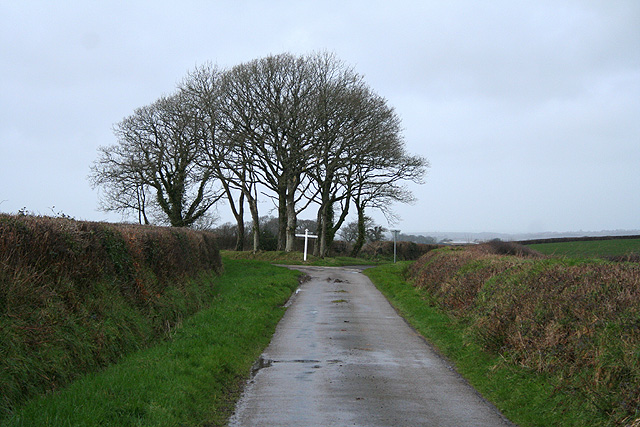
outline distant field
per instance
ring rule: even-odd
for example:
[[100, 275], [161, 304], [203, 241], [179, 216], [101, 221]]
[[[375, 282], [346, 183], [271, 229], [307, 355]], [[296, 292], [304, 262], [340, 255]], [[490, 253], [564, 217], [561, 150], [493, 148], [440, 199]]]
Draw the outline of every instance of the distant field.
[[630, 253], [640, 253], [640, 239], [614, 239], [610, 240], [576, 241], [532, 244], [527, 246], [544, 254], [551, 255], [574, 257], [605, 257], [626, 255]]

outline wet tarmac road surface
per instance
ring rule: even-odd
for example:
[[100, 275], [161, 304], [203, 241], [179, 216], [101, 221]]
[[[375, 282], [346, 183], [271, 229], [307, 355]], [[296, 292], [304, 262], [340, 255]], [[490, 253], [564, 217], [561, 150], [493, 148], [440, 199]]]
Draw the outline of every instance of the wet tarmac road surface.
[[307, 273], [312, 279], [301, 285], [279, 325], [271, 342], [256, 365], [255, 375], [249, 382], [233, 416], [229, 421], [230, 426], [497, 426], [512, 425], [456, 373], [431, 348], [395, 311], [359, 268], [315, 267], [291, 267]]

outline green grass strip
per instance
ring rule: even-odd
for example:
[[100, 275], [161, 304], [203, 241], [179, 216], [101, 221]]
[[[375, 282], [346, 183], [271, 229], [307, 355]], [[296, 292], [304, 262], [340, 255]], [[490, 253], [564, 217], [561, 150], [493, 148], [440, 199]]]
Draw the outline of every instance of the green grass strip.
[[377, 265], [383, 263], [387, 261], [372, 260], [342, 256], [321, 258], [308, 254], [307, 261], [303, 260], [303, 253], [299, 252], [269, 251], [259, 251], [255, 253], [250, 251], [221, 251], [221, 254], [228, 259], [239, 259], [258, 260], [280, 264], [295, 265], [330, 266], [370, 265]]
[[169, 340], [153, 347], [125, 357], [123, 361], [99, 373], [86, 376], [60, 391], [31, 401], [17, 411], [13, 417], [2, 422], [2, 426], [208, 426], [225, 425], [254, 361], [268, 344], [279, 320], [284, 313], [283, 305], [297, 286], [299, 273], [258, 261], [224, 259], [225, 273], [219, 277], [210, 277], [218, 291], [216, 299], [209, 308], [187, 319]]
[[462, 323], [454, 320], [434, 305], [430, 297], [423, 291], [406, 282], [404, 278], [404, 273], [410, 263], [401, 262], [365, 270], [365, 273], [387, 298], [400, 314], [444, 356], [455, 366], [456, 370], [488, 400], [492, 402], [511, 421], [521, 426], [565, 426], [606, 425], [606, 421], [584, 409], [584, 403], [580, 397], [558, 392], [555, 385], [558, 379], [539, 374], [525, 368], [513, 365], [498, 356], [487, 352], [466, 333], [466, 326]]
[[610, 240], [578, 241], [532, 244], [527, 246], [546, 255], [576, 257], [596, 257], [621, 256], [633, 253], [640, 253], [640, 239], [614, 239]]

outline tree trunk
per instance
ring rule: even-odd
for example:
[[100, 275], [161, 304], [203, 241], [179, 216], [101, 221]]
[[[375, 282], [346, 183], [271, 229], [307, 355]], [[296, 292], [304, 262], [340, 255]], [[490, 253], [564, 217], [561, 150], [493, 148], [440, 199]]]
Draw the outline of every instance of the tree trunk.
[[244, 223], [244, 193], [240, 193], [240, 198], [238, 204], [238, 209], [232, 208], [232, 210], [236, 219], [237, 227], [237, 233], [236, 240], [235, 251], [243, 251], [244, 249], [245, 230]]
[[291, 191], [287, 196], [286, 211], [286, 243], [285, 252], [293, 252], [295, 245], [295, 233], [297, 225], [297, 217], [295, 207], [295, 192]]
[[321, 210], [319, 228], [319, 256], [323, 258], [328, 255], [329, 248], [332, 242], [333, 228], [332, 230], [333, 215], [331, 203], [328, 201], [323, 201], [323, 204]]
[[318, 247], [319, 245], [318, 256], [324, 258], [325, 254], [326, 256], [328, 221], [329, 223], [328, 212], [328, 208], [330, 204], [328, 189], [325, 181], [322, 186], [321, 195], [321, 204], [319, 208], [317, 221]]
[[255, 197], [248, 195], [247, 198], [248, 203], [252, 218], [252, 226], [253, 248], [253, 252], [255, 253], [259, 250], [260, 242], [260, 234], [259, 214], [258, 210], [257, 201]]
[[322, 254], [323, 258], [328, 255], [330, 249], [333, 243], [335, 235], [334, 215], [334, 211], [333, 204], [329, 204], [327, 208], [327, 213], [325, 221], [325, 245]]
[[235, 250], [236, 251], [240, 252], [244, 250], [245, 232], [245, 228], [243, 218], [239, 217], [237, 220], [237, 232]]
[[358, 234], [352, 250], [351, 257], [357, 257], [365, 242], [366, 238], [366, 225], [364, 207], [362, 207], [356, 203], [358, 214]]
[[[231, 188], [226, 180], [220, 179], [222, 184], [231, 210], [237, 225], [237, 234], [236, 238], [235, 251], [240, 251], [244, 250], [244, 238], [245, 234], [244, 221], [244, 192], [241, 191], [240, 194], [237, 207], [236, 205]], [[218, 176], [222, 175], [220, 172]]]
[[243, 221], [238, 221], [237, 224], [237, 232], [235, 248], [234, 250], [238, 252], [244, 251], [245, 229]]
[[278, 231], [277, 250], [281, 251], [285, 250], [285, 246], [287, 235], [287, 209], [286, 190], [285, 186], [284, 189], [280, 188], [278, 196]]
[[285, 252], [292, 252], [295, 247], [295, 241], [296, 237], [295, 234], [297, 226], [297, 216], [295, 202], [295, 193], [301, 178], [297, 175], [287, 178], [286, 188], [286, 198], [285, 196], [286, 204], [286, 241]]
[[321, 227], [322, 221], [322, 209], [320, 208], [317, 213], [316, 223], [317, 227], [316, 233], [318, 236], [314, 245], [313, 251], [313, 255], [316, 257], [320, 257], [320, 250], [322, 235], [322, 225]]

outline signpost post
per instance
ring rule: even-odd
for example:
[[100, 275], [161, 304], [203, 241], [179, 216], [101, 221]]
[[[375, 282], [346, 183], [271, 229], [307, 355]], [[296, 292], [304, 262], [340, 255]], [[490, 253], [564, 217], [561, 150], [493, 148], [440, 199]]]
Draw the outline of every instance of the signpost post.
[[308, 233], [308, 229], [305, 229], [305, 233], [304, 235], [300, 234], [296, 234], [296, 237], [302, 237], [305, 239], [304, 244], [304, 261], [308, 260], [307, 259], [307, 258], [308, 238], [315, 238], [319, 237], [315, 235], [311, 235]]
[[391, 230], [392, 234], [393, 234], [394, 244], [394, 263], [396, 263], [396, 243], [398, 235], [398, 233], [401, 231], [399, 230]]

